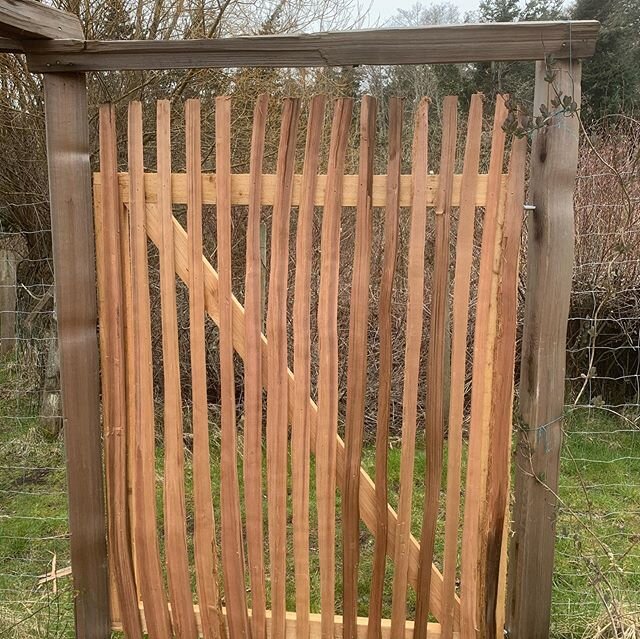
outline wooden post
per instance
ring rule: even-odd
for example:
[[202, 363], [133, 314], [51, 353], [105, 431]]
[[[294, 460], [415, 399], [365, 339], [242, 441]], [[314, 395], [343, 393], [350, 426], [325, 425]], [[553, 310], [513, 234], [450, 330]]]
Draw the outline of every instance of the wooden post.
[[16, 306], [17, 266], [19, 259], [15, 251], [4, 248], [0, 250], [0, 356], [5, 356], [15, 351]]
[[[520, 383], [520, 406], [523, 425], [516, 453], [515, 496], [513, 535], [510, 550], [507, 625], [509, 636], [514, 638], [543, 639], [549, 637], [559, 464], [562, 432], [567, 325], [574, 254], [573, 194], [577, 167], [579, 123], [575, 115], [568, 117], [562, 114], [554, 118], [550, 125], [534, 133], [531, 161], [530, 193], [535, 209], [529, 216], [528, 225], [527, 283]], [[548, 83], [546, 63], [537, 62], [534, 105], [546, 104], [552, 112], [551, 100], [560, 92], [572, 97], [579, 106], [581, 94], [581, 67], [579, 61], [562, 61], [555, 63], [555, 79]]]
[[95, 262], [86, 85], [84, 73], [44, 74], [46, 124], [53, 253], [55, 276], [60, 362], [69, 500], [69, 522], [71, 534], [71, 559], [74, 579], [76, 636], [80, 639], [107, 639], [110, 635], [109, 603], [107, 575], [106, 537], [100, 426]]

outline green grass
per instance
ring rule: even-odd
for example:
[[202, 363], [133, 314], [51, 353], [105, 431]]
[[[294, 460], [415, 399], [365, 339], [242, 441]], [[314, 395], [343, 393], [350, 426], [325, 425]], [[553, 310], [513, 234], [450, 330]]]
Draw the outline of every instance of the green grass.
[[[575, 639], [595, 634], [592, 629], [608, 616], [604, 607], [625, 612], [640, 608], [640, 431], [618, 417], [600, 411], [570, 413], [562, 461], [554, 585], [552, 637]], [[54, 556], [58, 569], [69, 565], [63, 443], [43, 436], [37, 420], [37, 402], [26, 402], [17, 390], [29, 385], [20, 378], [18, 367], [11, 363], [0, 369], [0, 637], [73, 637], [72, 591], [70, 578], [59, 578], [55, 594], [51, 583], [38, 586], [36, 577], [51, 570]], [[361, 568], [359, 578], [359, 613], [366, 617], [374, 546], [373, 536], [361, 526]], [[414, 535], [419, 536], [425, 464], [424, 450], [416, 450], [412, 524]], [[319, 611], [319, 569], [314, 517], [311, 539], [312, 610]], [[401, 449], [398, 444], [389, 451], [389, 488], [392, 504], [396, 505]], [[341, 600], [340, 502], [338, 498], [336, 602]], [[369, 446], [364, 449], [363, 465], [372, 474], [375, 462], [375, 450]], [[384, 615], [390, 616], [391, 566], [388, 562]], [[158, 508], [161, 517], [162, 457], [160, 449], [157, 462]], [[441, 520], [436, 543], [436, 564], [441, 565], [443, 529]], [[212, 466], [213, 494], [219, 493], [219, 468]], [[186, 487], [189, 503], [191, 492], [190, 457], [187, 453]], [[294, 610], [295, 594], [292, 581], [287, 588], [288, 608]], [[189, 506], [187, 525], [191, 542], [193, 511]], [[288, 548], [289, 574], [293, 574], [293, 547]], [[415, 611], [415, 598], [409, 591], [408, 614]], [[212, 460], [219, 455], [217, 442], [212, 440]], [[311, 489], [311, 510], [316, 512]]]

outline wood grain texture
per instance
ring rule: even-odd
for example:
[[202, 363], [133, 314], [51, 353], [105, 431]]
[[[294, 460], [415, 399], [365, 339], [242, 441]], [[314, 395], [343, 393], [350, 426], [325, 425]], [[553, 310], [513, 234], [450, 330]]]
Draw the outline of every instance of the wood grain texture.
[[444, 611], [440, 619], [443, 637], [449, 639], [453, 636], [459, 533], [462, 448], [462, 433], [464, 414], [465, 388], [471, 271], [473, 259], [473, 247], [475, 220], [475, 204], [473, 196], [477, 179], [482, 131], [482, 94], [473, 94], [468, 119], [463, 171], [463, 190], [464, 198], [460, 205], [455, 254], [456, 258], [454, 280], [452, 320], [451, 389], [449, 401], [447, 473], [447, 494], [445, 520], [444, 560], [443, 573]]
[[[234, 205], [249, 205], [251, 174], [233, 174], [231, 180], [231, 198]], [[343, 175], [341, 206], [357, 207], [359, 175]], [[387, 202], [388, 180], [387, 175], [374, 175], [372, 189], [372, 206], [377, 207], [385, 207]], [[187, 204], [187, 179], [184, 173], [175, 173], [172, 177], [172, 195], [174, 204]], [[262, 178], [261, 205], [273, 205], [276, 187], [276, 174], [264, 174]], [[399, 177], [399, 207], [410, 207], [412, 200], [412, 189], [413, 179], [411, 174], [406, 174]], [[207, 173], [202, 175], [203, 204], [215, 204], [217, 196], [216, 175]], [[425, 175], [427, 206], [435, 206], [439, 185], [440, 175]], [[313, 193], [313, 202], [315, 206], [323, 206], [326, 198], [327, 175], [318, 175]], [[480, 174], [477, 180], [474, 195], [476, 206], [486, 206], [486, 201], [488, 178], [487, 174]], [[148, 202], [157, 202], [157, 174], [148, 172], [145, 176], [146, 198]], [[303, 195], [302, 186], [303, 176], [297, 173], [293, 178], [292, 206], [300, 206]], [[462, 175], [454, 175], [451, 206], [459, 206], [461, 201]], [[122, 172], [119, 176], [122, 203], [128, 202], [128, 175]], [[96, 185], [100, 185], [100, 173], [95, 174]], [[506, 183], [506, 175], [502, 178]]]
[[347, 367], [347, 399], [345, 429], [345, 469], [342, 497], [343, 553], [343, 636], [347, 639], [354, 639], [357, 633], [356, 624], [358, 601], [358, 574], [360, 539], [359, 485], [364, 425], [367, 378], [367, 350], [369, 295], [372, 241], [372, 214], [371, 197], [376, 125], [376, 100], [370, 96], [363, 96], [361, 102], [360, 126], [359, 173], [360, 179], [356, 223], [350, 303], [349, 340]]
[[245, 582], [244, 546], [240, 506], [240, 496], [237, 466], [236, 415], [234, 360], [232, 329], [232, 267], [230, 182], [231, 166], [231, 98], [219, 95], [216, 99], [215, 121], [216, 141], [216, 168], [219, 190], [216, 211], [220, 311], [219, 338], [221, 408], [221, 517], [222, 562], [228, 630], [231, 637], [242, 639], [249, 636]]
[[[108, 395], [109, 391], [105, 386], [105, 371], [107, 367], [105, 330], [98, 330], [100, 362], [100, 380], [103, 385], [101, 398], [103, 407], [102, 425], [104, 476], [106, 502], [107, 536], [108, 586], [110, 617], [112, 623], [121, 623], [122, 617], [120, 610], [119, 596], [115, 573], [116, 569], [113, 555], [111, 551], [113, 534], [111, 530], [110, 517], [113, 510], [109, 493], [113, 482], [111, 465], [113, 465], [108, 459], [113, 456], [109, 449], [109, 421], [107, 417], [107, 406], [110, 401]], [[105, 279], [105, 262], [103, 232], [103, 217], [102, 196], [100, 192], [94, 191], [94, 227], [96, 258], [96, 275], [98, 319], [99, 323], [104, 322], [105, 313], [105, 287], [103, 283]], [[125, 494], [126, 492], [126, 473], [125, 475]], [[126, 443], [125, 445], [125, 460], [126, 458]]]
[[[209, 449], [210, 445], [208, 417], [205, 348], [205, 314], [202, 224], [202, 205], [201, 182], [200, 101], [188, 100], [185, 104], [186, 169], [190, 184], [189, 192], [190, 198], [187, 209], [188, 243], [188, 277], [184, 278], [189, 288], [189, 313], [192, 402], [193, 456], [194, 541], [196, 582], [206, 639], [216, 639], [226, 636], [226, 627], [222, 617], [218, 586], [218, 564], [211, 482]], [[218, 310], [218, 325], [220, 321], [220, 304]]]
[[171, 157], [170, 102], [166, 100], [157, 101], [157, 166], [159, 179], [158, 212], [162, 221], [162, 242], [159, 250], [164, 402], [164, 505], [165, 549], [169, 592], [174, 630], [176, 635], [188, 639], [195, 639], [197, 632], [193, 611], [188, 559], [185, 503], [183, 423], [176, 297], [175, 263], [172, 218], [171, 189]]
[[309, 500], [311, 432], [309, 399], [311, 394], [311, 333], [310, 326], [311, 278], [313, 242], [313, 220], [314, 216], [313, 195], [318, 172], [326, 102], [326, 96], [320, 95], [314, 97], [311, 102], [307, 130], [303, 174], [302, 201], [298, 210], [296, 248], [296, 264], [293, 309], [293, 338], [295, 383], [294, 388], [294, 413], [291, 430], [292, 494], [294, 559], [296, 594], [296, 627], [300, 639], [310, 639], [309, 617], [310, 612], [309, 525], [310, 509]]
[[415, 177], [408, 252], [407, 283], [408, 288], [406, 317], [403, 402], [402, 447], [400, 467], [400, 479], [392, 598], [391, 631], [393, 636], [402, 636], [405, 629], [409, 556], [408, 548], [411, 531], [411, 519], [417, 414], [418, 382], [423, 333], [424, 267], [426, 220], [426, 194], [423, 176], [427, 173], [428, 159], [427, 147], [428, 141], [428, 115], [429, 99], [423, 98], [418, 107], [415, 121], [412, 164]]
[[[293, 612], [287, 612], [285, 633], [281, 639], [299, 639], [297, 614]], [[310, 639], [319, 639], [321, 635], [321, 614], [311, 614], [309, 617]], [[440, 625], [436, 623], [429, 623], [427, 633], [422, 639], [438, 639], [442, 636]], [[366, 639], [368, 618], [357, 617], [357, 639]], [[392, 639], [389, 619], [382, 619], [380, 631], [382, 639]], [[407, 621], [403, 639], [412, 639], [415, 635], [412, 621]], [[339, 614], [334, 617], [334, 625], [336, 629], [336, 637], [342, 637], [342, 618]], [[270, 611], [267, 611], [267, 637], [276, 639], [272, 631], [272, 619]], [[202, 630], [200, 610], [198, 605], [194, 605], [194, 612], [197, 620], [200, 636], [202, 636]], [[122, 625], [115, 621], [112, 626], [114, 631], [122, 631]], [[144, 624], [144, 610], [141, 606], [140, 613]], [[454, 639], [460, 639], [460, 633], [454, 633]], [[224, 608], [222, 614], [226, 614]], [[249, 611], [250, 617], [253, 612]]]
[[492, 395], [489, 420], [491, 424], [489, 448], [490, 454], [487, 482], [486, 518], [484, 534], [487, 539], [486, 566], [484, 596], [485, 615], [488, 636], [496, 636], [504, 634], [507, 536], [509, 527], [509, 506], [510, 466], [516, 342], [519, 260], [524, 209], [525, 171], [527, 144], [526, 138], [513, 138], [509, 166], [509, 180], [503, 195], [505, 212], [498, 280], [496, 323], [497, 331], [494, 349], [495, 364]]
[[495, 260], [499, 258], [497, 250], [501, 243], [504, 208], [501, 201], [500, 174], [504, 156], [505, 136], [502, 126], [507, 114], [504, 98], [499, 96], [496, 103], [493, 127], [489, 173], [490, 184], [483, 226], [478, 285], [473, 355], [471, 413], [465, 499], [461, 580], [462, 603], [461, 630], [464, 637], [486, 637], [486, 629], [483, 608], [481, 604], [484, 582], [486, 539], [481, 536], [486, 509], [486, 483], [489, 453], [489, 411], [492, 389], [492, 377], [494, 366], [494, 346], [496, 335], [497, 272]]
[[451, 194], [456, 155], [457, 129], [457, 96], [446, 96], [443, 101], [442, 132], [439, 190], [435, 208], [435, 242], [431, 300], [431, 318], [427, 368], [427, 388], [425, 426], [426, 472], [422, 527], [421, 532], [416, 613], [416, 635], [424, 636], [429, 616], [429, 598], [436, 530], [438, 520], [443, 461], [445, 395], [448, 384], [445, 373], [448, 369], [446, 344], [449, 325], [449, 307], [450, 226]]
[[79, 18], [74, 14], [45, 5], [35, 0], [0, 0], [0, 33], [11, 38], [36, 40], [41, 39], [77, 39], [84, 40], [84, 36]]
[[392, 369], [392, 345], [393, 341], [391, 319], [393, 286], [398, 252], [400, 179], [402, 154], [402, 130], [403, 104], [401, 98], [391, 98], [389, 104], [388, 158], [387, 171], [388, 177], [383, 242], [383, 262], [378, 310], [379, 355], [378, 370], [378, 395], [377, 402], [375, 491], [376, 521], [374, 557], [369, 603], [368, 639], [381, 639], [382, 608], [386, 566], [388, 523], [388, 492], [387, 487], [388, 465], [389, 427]]
[[318, 375], [318, 407], [316, 437], [316, 484], [318, 519], [318, 540], [320, 571], [321, 611], [321, 636], [325, 639], [334, 638], [335, 588], [335, 552], [337, 467], [336, 462], [338, 407], [338, 339], [337, 316], [339, 268], [340, 224], [341, 209], [339, 198], [353, 104], [351, 99], [342, 98], [335, 102], [328, 162], [328, 184], [322, 222], [320, 280], [318, 315], [319, 370]]
[[250, 171], [251, 178], [250, 201], [247, 214], [245, 292], [245, 329], [246, 355], [244, 361], [244, 487], [247, 548], [247, 559], [251, 590], [252, 615], [251, 620], [251, 639], [266, 639], [266, 604], [264, 562], [262, 447], [263, 430], [262, 421], [262, 356], [261, 347], [263, 306], [262, 293], [261, 234], [261, 208], [262, 170], [268, 102], [268, 95], [262, 94], [257, 99], [254, 111], [251, 146]]
[[[547, 635], [550, 621], [556, 514], [557, 503], [554, 494], [557, 489], [563, 422], [566, 329], [568, 316], [574, 251], [573, 197], [578, 153], [579, 123], [577, 117], [554, 119], [551, 126], [535, 133], [532, 144], [530, 191], [535, 210], [528, 219], [527, 290], [525, 305], [520, 382], [520, 406], [524, 428], [519, 438], [516, 456], [514, 526], [510, 552], [510, 572], [508, 628], [514, 633], [528, 632], [535, 639]], [[549, 104], [558, 89], [581, 105], [581, 64], [557, 62], [553, 86], [545, 81], [545, 64], [536, 64], [535, 104]], [[527, 595], [532, 591], [537, 592], [534, 599]]]
[[136, 507], [139, 511], [134, 531], [140, 563], [140, 590], [147, 612], [150, 636], [162, 639], [168, 639], [172, 634], [160, 562], [157, 523], [155, 481], [155, 427], [153, 397], [153, 379], [151, 341], [151, 322], [149, 292], [143, 175], [144, 171], [142, 113], [141, 102], [134, 101], [129, 104], [128, 129], [128, 161], [130, 173], [130, 247], [132, 296], [135, 310], [132, 321], [133, 331], [133, 351], [136, 364], [133, 379], [134, 393], [136, 444]]
[[[364, 469], [361, 469], [360, 484], [360, 506], [361, 518], [373, 535], [376, 530], [376, 496], [374, 483]], [[215, 323], [219, 322], [218, 275], [206, 258], [202, 257], [204, 272], [204, 294], [206, 311]], [[176, 254], [176, 272], [183, 281], [188, 282], [188, 250], [187, 233], [174, 217], [174, 235]], [[233, 302], [233, 328], [234, 348], [240, 357], [246, 357], [245, 328], [245, 316], [243, 306], [234, 297]], [[442, 576], [437, 568], [433, 566], [431, 601], [431, 609], [436, 619], [442, 611]], [[417, 584], [417, 573], [419, 545], [414, 537], [410, 535], [408, 545], [409, 558], [408, 575], [409, 584], [415, 588]], [[388, 556], [393, 557], [395, 552], [397, 515], [393, 508], [387, 504], [388, 529], [387, 550]], [[148, 233], [154, 243], [159, 242], [160, 226], [155, 204], [147, 204]], [[318, 413], [318, 405], [310, 398], [310, 419], [312, 452], [317, 451]], [[344, 470], [344, 444], [340, 436], [336, 437], [337, 484], [341, 486]], [[290, 370], [288, 376], [288, 412], [289, 422], [293, 423], [294, 415], [295, 378]], [[267, 339], [262, 336], [262, 384], [267, 385], [269, 374], [267, 363]], [[456, 621], [459, 617], [459, 601], [456, 596], [455, 605]]]
[[288, 354], [287, 331], [287, 304], [289, 249], [289, 227], [291, 204], [292, 178], [294, 171], [297, 131], [300, 103], [298, 99], [288, 98], [283, 103], [277, 165], [278, 182], [272, 217], [271, 253], [267, 315], [267, 360], [269, 372], [267, 387], [267, 481], [271, 592], [271, 603], [273, 630], [276, 637], [284, 633], [286, 610], [287, 511], [288, 441]]
[[594, 51], [599, 25], [598, 21], [574, 21], [570, 22], [542, 22], [496, 23], [367, 30], [274, 36], [256, 36], [174, 41], [167, 40], [87, 41], [80, 51], [74, 41], [49, 44], [30, 43], [27, 61], [32, 72], [81, 71], [226, 67], [316, 67], [370, 64], [376, 65], [481, 62], [500, 60], [542, 60], [551, 56], [557, 59], [590, 57]]
[[86, 84], [84, 74], [66, 74], [61, 76], [44, 78], [45, 117], [54, 269], [60, 365], [60, 378], [65, 429], [71, 560], [73, 571], [76, 636], [80, 639], [106, 639], [110, 633], [106, 537], [101, 444], [99, 362], [97, 334], [96, 272], [91, 205], [91, 182]]
[[127, 474], [127, 436], [126, 367], [123, 317], [122, 262], [119, 221], [120, 213], [119, 191], [117, 181], [117, 151], [116, 118], [114, 105], [101, 105], [99, 115], [100, 149], [100, 166], [105, 178], [101, 194], [100, 215], [96, 221], [96, 248], [99, 296], [103, 414], [105, 428], [104, 451], [107, 491], [109, 547], [115, 599], [122, 622], [128, 636], [141, 639], [142, 635], [139, 616], [137, 595], [129, 537]]

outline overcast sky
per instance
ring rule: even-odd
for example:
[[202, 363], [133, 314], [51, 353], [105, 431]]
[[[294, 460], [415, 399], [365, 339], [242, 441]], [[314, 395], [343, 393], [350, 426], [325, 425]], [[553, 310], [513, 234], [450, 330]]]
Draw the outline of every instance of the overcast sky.
[[[371, 17], [373, 22], [379, 14], [381, 24], [383, 23], [396, 12], [397, 8], [407, 9], [416, 4], [416, 0], [372, 0]], [[448, 0], [458, 7], [462, 16], [468, 11], [477, 9], [481, 0]], [[440, 2], [442, 0], [435, 0], [435, 3], [428, 0], [421, 0], [420, 4], [427, 5]]]

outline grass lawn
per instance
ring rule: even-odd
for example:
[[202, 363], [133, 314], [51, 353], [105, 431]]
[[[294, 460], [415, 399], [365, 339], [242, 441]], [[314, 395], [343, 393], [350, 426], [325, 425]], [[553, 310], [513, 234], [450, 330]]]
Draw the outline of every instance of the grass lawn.
[[[569, 414], [562, 464], [554, 588], [552, 637], [572, 638], [594, 637], [596, 628], [604, 626], [613, 614], [626, 614], [640, 609], [640, 430], [621, 418], [599, 411]], [[73, 637], [72, 589], [69, 577], [38, 586], [38, 576], [69, 565], [63, 444], [58, 440], [52, 441], [40, 434], [33, 404], [23, 400], [15, 367], [10, 365], [0, 370], [0, 637], [29, 638]], [[374, 540], [363, 526], [361, 535], [360, 614], [366, 616]], [[419, 534], [425, 463], [424, 451], [418, 449], [415, 462], [414, 534]], [[389, 487], [392, 503], [396, 504], [401, 450], [399, 444], [389, 450]], [[319, 578], [316, 537], [311, 537], [312, 610], [319, 611]], [[364, 449], [364, 466], [372, 474], [376, 453], [370, 445]], [[435, 554], [439, 564], [442, 553], [442, 521]], [[289, 609], [294, 609], [294, 591], [291, 583], [287, 593]], [[212, 468], [215, 495], [219, 488], [219, 472]], [[162, 486], [162, 461], [158, 459], [158, 487]], [[409, 614], [414, 612], [415, 602], [412, 592], [409, 601]], [[390, 599], [387, 595], [384, 614], [390, 616]], [[391, 570], [389, 565], [386, 594], [390, 594]], [[191, 492], [190, 475], [187, 471], [187, 494]], [[341, 586], [338, 578], [336, 598], [339, 603]], [[218, 456], [214, 443], [211, 458]], [[292, 551], [288, 553], [293, 574]], [[338, 576], [340, 572], [340, 555], [338, 551]]]

